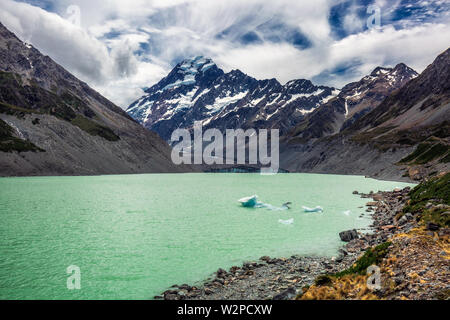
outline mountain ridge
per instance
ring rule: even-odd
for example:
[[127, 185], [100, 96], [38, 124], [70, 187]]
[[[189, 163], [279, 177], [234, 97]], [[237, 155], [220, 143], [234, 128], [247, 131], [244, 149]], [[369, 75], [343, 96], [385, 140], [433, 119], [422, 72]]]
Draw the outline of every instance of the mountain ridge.
[[377, 67], [369, 74], [358, 81], [350, 83], [343, 87], [337, 97], [328, 103], [323, 105], [321, 108], [307, 117], [289, 134], [306, 140], [320, 138], [324, 136], [335, 134], [349, 126], [367, 113], [374, 109], [388, 96], [418, 75], [415, 71], [404, 64], [400, 63], [393, 68]]
[[42, 55], [36, 48], [21, 41], [16, 36], [0, 23], [0, 115], [2, 131], [0, 137], [0, 176], [41, 175], [81, 175], [158, 172], [176, 172], [187, 170], [186, 167], [177, 167], [170, 162], [170, 147], [154, 133], [144, 129], [124, 111], [74, 76], [47, 56]]
[[[330, 134], [313, 139], [302, 139], [302, 127], [283, 137], [281, 152], [282, 167], [292, 171], [345, 174], [363, 174], [382, 179], [416, 181], [448, 171], [450, 154], [450, 88], [448, 84], [450, 77], [450, 48], [441, 54], [420, 74], [393, 91], [375, 107], [349, 126]], [[400, 68], [405, 67], [399, 63]]]
[[[402, 62], [392, 67], [377, 67], [358, 81], [352, 82], [339, 89], [317, 85], [306, 79], [292, 80], [283, 85], [275, 79], [257, 80], [237, 70], [226, 73], [222, 72], [212, 60], [204, 57], [197, 57], [193, 59], [185, 59], [171, 71], [172, 77], [181, 64], [193, 65], [197, 60], [201, 59], [217, 68], [216, 75], [198, 86], [201, 76], [190, 82], [183, 82], [183, 93], [188, 95], [179, 95], [180, 88], [176, 86], [166, 87], [165, 97], [154, 95], [156, 87], [179, 81], [168, 76], [148, 91], [146, 96], [135, 102], [127, 111], [146, 127], [159, 133], [164, 139], [169, 140], [171, 132], [178, 127], [191, 129], [194, 121], [201, 121], [204, 128], [231, 129], [280, 129], [281, 169], [289, 171], [352, 174], [362, 174], [384, 179], [413, 180], [424, 174], [404, 172], [411, 169], [411, 164], [398, 165], [399, 161], [411, 154], [420, 143], [433, 135], [429, 135], [424, 139], [416, 137], [425, 134], [400, 131], [389, 134], [390, 128], [385, 128], [380, 131], [370, 132], [370, 128], [355, 130], [362, 123], [384, 108], [387, 100], [395, 99], [405, 86], [421, 78], [418, 73]], [[147, 122], [129, 110], [145, 111], [151, 121]], [[426, 103], [438, 105], [441, 100], [433, 98]], [[445, 150], [445, 144], [441, 143], [433, 149]], [[432, 167], [439, 170], [446, 166], [433, 163]], [[151, 100], [151, 109], [141, 102]], [[439, 83], [437, 87], [446, 89], [446, 83]], [[164, 116], [162, 118], [157, 112], [162, 108]], [[379, 139], [378, 136], [384, 137], [387, 132], [388, 139]], [[426, 130], [434, 132], [439, 129], [435, 128]], [[432, 171], [419, 169], [423, 173]], [[208, 114], [205, 110], [213, 112]]]
[[[275, 79], [256, 80], [237, 69], [225, 73], [209, 58], [198, 56], [191, 59], [185, 59], [176, 65], [169, 74], [156, 84], [146, 90], [146, 94], [129, 106], [126, 111], [145, 127], [156, 132], [170, 143], [171, 132], [178, 128], [192, 128], [194, 121], [201, 121], [204, 127], [222, 130], [229, 128], [279, 129], [281, 135], [297, 135], [301, 130], [303, 139], [314, 139], [343, 130], [374, 108], [391, 93], [415, 77], [417, 73], [402, 62], [392, 68], [378, 67], [359, 81], [349, 83], [341, 89], [313, 84], [309, 79], [294, 79], [283, 85]], [[181, 82], [179, 72], [185, 77], [186, 70], [191, 70], [195, 75]], [[201, 69], [205, 64], [214, 71], [204, 76]], [[365, 90], [362, 94], [359, 90]], [[332, 122], [328, 121], [331, 116]]]
[[[292, 80], [283, 85], [275, 79], [258, 80], [237, 69], [225, 73], [209, 58], [199, 56], [192, 59], [186, 59], [176, 65], [167, 76], [147, 90], [145, 95], [130, 105], [127, 110], [130, 115], [145, 126], [161, 135], [164, 139], [169, 140], [171, 131], [179, 127], [191, 128], [194, 121], [201, 121], [205, 127], [212, 127], [221, 129], [239, 127], [254, 127], [258, 128], [279, 126], [282, 132], [294, 124], [290, 121], [295, 121], [318, 106], [324, 100], [333, 98], [337, 93], [336, 88], [314, 85], [310, 80], [302, 79]], [[281, 108], [286, 113], [296, 117], [280, 119], [277, 115]], [[201, 68], [208, 66], [206, 72]]]

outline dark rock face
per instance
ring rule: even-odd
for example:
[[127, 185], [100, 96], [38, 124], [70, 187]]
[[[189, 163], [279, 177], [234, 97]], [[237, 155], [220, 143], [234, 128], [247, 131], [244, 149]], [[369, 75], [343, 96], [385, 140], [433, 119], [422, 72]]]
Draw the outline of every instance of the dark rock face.
[[273, 300], [290, 300], [294, 298], [297, 295], [296, 290], [294, 287], [291, 287], [286, 290], [278, 294], [273, 297]]
[[298, 124], [297, 128], [293, 128], [293, 136], [306, 140], [315, 139], [334, 134], [346, 129], [362, 117], [374, 109], [387, 97], [393, 92], [407, 83], [418, 75], [415, 71], [404, 64], [399, 64], [393, 68], [387, 68], [377, 67], [370, 75], [366, 76], [359, 81], [348, 84], [344, 87], [336, 98], [325, 104]]
[[355, 239], [357, 239], [359, 238], [358, 233], [355, 229], [351, 230], [345, 231], [339, 233], [340, 239], [345, 242], [349, 242]]
[[[390, 120], [395, 125], [400, 124], [405, 128], [412, 127], [418, 124], [423, 125], [437, 123], [450, 120], [448, 109], [448, 104], [450, 100], [450, 49], [448, 49], [438, 56], [433, 63], [426, 68], [419, 76], [393, 94], [363, 119], [352, 127], [353, 130], [357, 130], [367, 127], [376, 127]], [[417, 113], [422, 114], [420, 123], [417, 123]], [[394, 123], [395, 118], [399, 120]]]
[[[450, 68], [450, 49], [442, 53], [420, 76], [402, 63], [391, 69], [379, 68], [357, 83], [348, 85], [343, 88], [339, 96], [315, 110], [286, 135], [282, 139], [280, 159], [282, 168], [291, 171], [344, 174], [361, 174], [377, 178], [409, 181], [422, 179], [436, 172], [444, 172], [449, 170], [448, 160], [442, 148], [449, 148], [450, 116]], [[401, 161], [409, 157], [423, 142], [435, 148], [420, 159], [418, 154], [408, 162]], [[438, 147], [441, 153], [436, 157], [433, 152]], [[416, 163], [418, 158], [422, 163]], [[359, 116], [360, 111], [365, 114]]]
[[160, 134], [164, 139], [169, 140], [172, 132], [177, 128], [192, 128], [194, 121], [202, 121], [205, 128], [217, 128], [221, 130], [235, 128], [279, 128], [282, 134], [286, 132], [306, 115], [325, 102], [337, 95], [339, 91], [329, 87], [314, 85], [311, 81], [302, 79], [290, 81], [284, 86], [274, 79], [262, 80], [257, 80], [237, 70], [226, 73], [219, 69], [211, 59], [199, 56], [193, 59], [187, 59], [178, 64], [168, 75], [157, 84], [146, 90], [146, 95], [130, 105], [127, 111], [131, 116], [148, 128]]
[[428, 223], [427, 224], [427, 230], [434, 231], [438, 231], [440, 228], [441, 227], [437, 224], [430, 222]]
[[81, 175], [159, 172], [175, 172], [183, 169], [173, 165], [170, 159], [170, 147], [155, 134], [144, 129], [124, 111], [92, 89], [85, 83], [79, 80], [47, 56], [42, 55], [37, 49], [21, 41], [0, 23], [0, 119], [15, 131], [9, 139], [20, 139], [37, 147], [41, 152], [21, 152], [18, 143], [16, 149], [9, 152], [0, 152], [0, 176], [29, 175]]
[[[385, 123], [382, 128], [370, 132], [372, 119], [379, 119], [378, 110], [407, 86], [418, 81], [419, 77], [415, 71], [401, 63], [392, 68], [378, 67], [359, 81], [347, 85], [341, 90], [315, 85], [308, 80], [294, 80], [282, 85], [275, 79], [257, 80], [236, 70], [224, 74], [210, 59], [199, 57], [181, 63], [162, 81], [146, 91], [146, 95], [130, 106], [127, 112], [147, 128], [159, 133], [167, 142], [175, 128], [192, 128], [194, 121], [201, 121], [205, 129], [211, 128], [226, 129], [272, 128], [280, 130], [280, 168], [293, 172], [305, 172], [347, 174], [361, 174], [379, 178], [410, 181], [403, 168], [393, 165], [412, 152], [419, 142], [416, 133], [401, 132], [401, 136], [384, 134], [396, 126], [408, 124], [408, 119], [395, 124]], [[413, 117], [418, 124], [422, 125], [421, 119], [431, 119], [434, 123], [448, 119], [449, 112], [443, 113], [449, 105], [437, 108], [426, 108], [424, 116]], [[428, 135], [448, 136], [447, 126], [431, 129]], [[440, 72], [439, 79], [445, 79], [445, 68]], [[439, 81], [439, 87], [446, 88], [445, 82]], [[426, 171], [441, 171], [441, 167]], [[428, 132], [424, 129], [419, 135]], [[440, 92], [435, 85], [435, 92]]]

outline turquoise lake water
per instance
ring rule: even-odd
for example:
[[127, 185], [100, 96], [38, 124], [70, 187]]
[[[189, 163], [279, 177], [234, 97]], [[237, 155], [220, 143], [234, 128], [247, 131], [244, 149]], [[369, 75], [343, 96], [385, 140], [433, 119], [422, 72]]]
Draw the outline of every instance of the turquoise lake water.
[[[351, 194], [355, 190], [363, 192], [386, 190], [408, 186], [404, 183], [379, 181], [357, 176], [302, 174], [281, 174], [270, 176], [255, 174], [195, 174], [125, 175], [115, 176], [0, 178], [0, 299], [150, 299], [174, 284], [197, 283], [206, 278], [220, 267], [227, 268], [264, 255], [278, 257], [296, 254], [334, 256], [341, 244], [338, 233], [343, 230], [368, 227], [370, 219], [358, 217], [366, 211], [363, 207], [368, 200]], [[263, 202], [279, 208], [283, 202], [292, 202], [292, 209], [284, 211], [242, 208], [236, 200], [256, 193]], [[66, 284], [67, 277], [66, 268], [71, 265], [77, 265], [81, 271], [81, 290], [68, 290]], [[314, 207], [319, 205], [325, 209], [323, 213], [304, 213], [302, 206]], [[291, 226], [278, 221], [293, 219]]]

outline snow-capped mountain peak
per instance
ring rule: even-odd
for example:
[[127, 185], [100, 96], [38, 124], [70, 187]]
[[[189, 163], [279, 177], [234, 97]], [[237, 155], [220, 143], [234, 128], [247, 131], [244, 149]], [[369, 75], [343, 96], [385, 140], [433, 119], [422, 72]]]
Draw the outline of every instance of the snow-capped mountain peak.
[[343, 87], [335, 99], [328, 99], [328, 101], [322, 104], [320, 108], [314, 112], [306, 119], [298, 125], [301, 129], [295, 129], [291, 132], [300, 132], [299, 137], [306, 140], [320, 138], [326, 135], [331, 135], [350, 127], [353, 123], [374, 109], [388, 96], [395, 90], [400, 88], [418, 75], [415, 71], [404, 64], [400, 63], [393, 68], [381, 67], [375, 68], [369, 75], [365, 76], [359, 81], [350, 83]]
[[[369, 111], [390, 93], [417, 75], [414, 70], [401, 63], [393, 68], [378, 67], [358, 82], [350, 83], [340, 90], [331, 87], [314, 85], [310, 80], [304, 79], [291, 80], [282, 86], [276, 79], [258, 80], [236, 69], [226, 73], [215, 64], [212, 59], [201, 56], [183, 60], [177, 64], [169, 74], [158, 83], [146, 90], [146, 94], [131, 105], [127, 112], [146, 127], [156, 132], [168, 142], [173, 131], [178, 128], [191, 128], [195, 121], [202, 121], [203, 125], [220, 129], [235, 128], [276, 128], [281, 130], [281, 134], [285, 133], [302, 121], [307, 116], [323, 105], [331, 104], [334, 112], [345, 114], [340, 123], [336, 128], [349, 124]], [[325, 119], [328, 115], [322, 114], [319, 119]]]
[[197, 79], [202, 77], [212, 68], [218, 69], [216, 65], [210, 58], [206, 58], [202, 56], [198, 56], [191, 59], [187, 59], [183, 61], [175, 67], [174, 71], [176, 71], [175, 75], [176, 81], [172, 83], [167, 84], [162, 90], [170, 89], [185, 85], [191, 85], [196, 83]]
[[189, 128], [193, 126], [194, 121], [202, 121], [203, 125], [223, 129], [245, 127], [268, 128], [276, 127], [283, 131], [299, 121], [307, 114], [313, 111], [322, 104], [333, 98], [340, 92], [336, 89], [324, 86], [316, 86], [311, 81], [304, 79], [290, 81], [283, 86], [276, 79], [258, 80], [249, 76], [237, 69], [225, 73], [209, 58], [198, 56], [194, 58], [184, 60], [177, 64], [171, 72], [157, 84], [146, 90], [146, 94], [135, 102], [128, 108], [127, 112], [146, 127], [160, 134], [164, 139], [169, 140], [172, 132], [178, 127]]
[[394, 68], [378, 67], [373, 70], [370, 75], [363, 78], [362, 81], [365, 81], [367, 83], [373, 83], [377, 81], [380, 82], [386, 82], [393, 86], [397, 82], [404, 83], [402, 82], [408, 81], [418, 76], [418, 73], [403, 63], [399, 63]]
[[153, 92], [170, 90], [182, 88], [182, 89], [187, 89], [191, 86], [196, 85], [202, 86], [210, 84], [213, 81], [219, 76], [223, 74], [223, 70], [219, 69], [212, 59], [201, 56], [198, 56], [194, 58], [184, 60], [175, 66], [173, 70], [163, 79], [156, 85], [146, 90], [146, 93], [151, 93]]

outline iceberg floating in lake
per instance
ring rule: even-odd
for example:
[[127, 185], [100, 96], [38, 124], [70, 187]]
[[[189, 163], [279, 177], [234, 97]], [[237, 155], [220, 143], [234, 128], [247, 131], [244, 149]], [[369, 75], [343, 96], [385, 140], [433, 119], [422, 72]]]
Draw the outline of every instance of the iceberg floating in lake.
[[285, 220], [279, 219], [278, 222], [285, 225], [290, 225], [294, 223], [294, 218], [290, 218], [292, 219]]
[[316, 208], [311, 208], [303, 206], [304, 211], [307, 212], [323, 212], [323, 208], [319, 206], [315, 207]]
[[258, 196], [256, 195], [252, 195], [254, 196], [245, 197], [237, 201], [241, 203], [243, 207], [254, 208], [265, 208], [268, 210], [275, 211], [279, 211], [286, 210], [290, 209], [289, 205], [291, 205], [291, 202], [284, 203], [281, 207], [276, 207], [270, 204], [265, 203], [261, 202], [258, 201]]
[[258, 196], [256, 195], [252, 195], [254, 196], [246, 197], [245, 197], [237, 201], [239, 202], [245, 207], [255, 207], [258, 203]]

